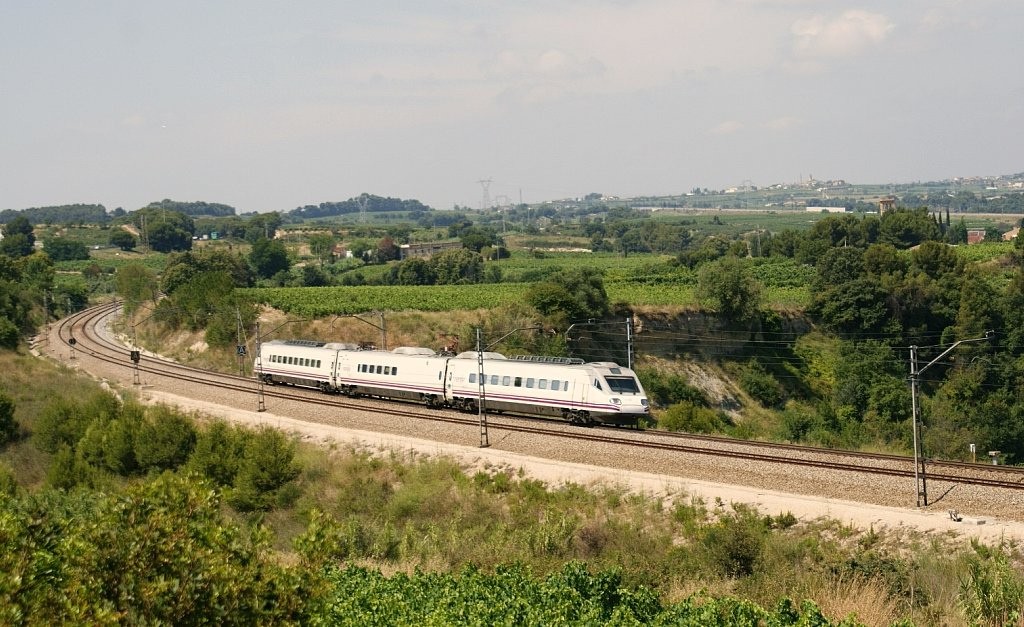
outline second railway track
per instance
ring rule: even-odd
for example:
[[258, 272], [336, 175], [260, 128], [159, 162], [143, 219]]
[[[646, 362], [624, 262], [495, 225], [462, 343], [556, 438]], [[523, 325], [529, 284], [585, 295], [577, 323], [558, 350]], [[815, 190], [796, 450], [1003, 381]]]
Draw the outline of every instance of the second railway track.
[[[718, 463], [728, 459], [766, 475], [786, 476], [788, 467], [845, 475], [849, 486], [856, 484], [859, 477], [887, 477], [902, 481], [913, 490], [914, 464], [909, 457], [820, 449], [795, 445], [744, 441], [715, 437], [617, 429], [586, 429], [548, 420], [524, 419], [501, 415], [488, 415], [488, 427], [504, 439], [516, 434], [558, 439], [576, 445], [584, 453], [574, 455], [579, 463], [588, 463], [585, 451], [605, 447], [621, 447], [636, 456], [663, 459], [669, 456], [705, 457]], [[51, 335], [57, 346], [49, 346], [50, 352], [103, 363], [119, 382], [129, 387], [135, 376], [145, 376], [151, 385], [164, 380], [186, 384], [190, 390], [206, 390], [207, 394], [237, 397], [241, 393], [254, 400], [259, 392], [254, 378], [197, 369], [146, 353], [137, 364], [129, 360], [129, 347], [113, 339], [105, 329], [120, 310], [119, 303], [108, 303], [87, 309], [59, 322]], [[384, 420], [436, 422], [465, 427], [471, 434], [479, 425], [476, 417], [449, 410], [423, 409], [416, 405], [369, 399], [352, 399], [326, 395], [310, 390], [280, 386], [263, 386], [262, 395], [277, 401], [303, 403], [328, 409], [335, 413], [372, 412]], [[966, 486], [996, 489], [996, 494], [1009, 493], [1009, 500], [1017, 502], [1024, 491], [1024, 471], [1020, 468], [928, 460], [929, 491], [941, 498]], [[913, 500], [911, 491], [903, 501]], [[600, 458], [589, 463], [601, 464]]]

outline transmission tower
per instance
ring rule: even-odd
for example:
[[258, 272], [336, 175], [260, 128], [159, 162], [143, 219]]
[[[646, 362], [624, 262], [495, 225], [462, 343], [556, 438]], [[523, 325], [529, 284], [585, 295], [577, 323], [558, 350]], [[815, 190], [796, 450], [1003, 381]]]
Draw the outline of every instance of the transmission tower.
[[489, 191], [489, 185], [494, 181], [491, 179], [482, 179], [477, 182], [481, 184], [483, 193], [482, 198], [482, 204], [481, 209], [484, 210], [491, 208], [491, 201]]

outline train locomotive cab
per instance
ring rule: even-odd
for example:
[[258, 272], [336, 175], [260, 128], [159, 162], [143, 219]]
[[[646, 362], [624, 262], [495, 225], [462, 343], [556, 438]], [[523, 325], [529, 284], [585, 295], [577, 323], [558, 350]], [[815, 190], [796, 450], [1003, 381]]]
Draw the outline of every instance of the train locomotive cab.
[[589, 395], [590, 404], [596, 408], [591, 411], [593, 421], [605, 424], [636, 426], [640, 418], [649, 415], [649, 401], [636, 375], [632, 370], [611, 362], [593, 362], [584, 365], [589, 368], [592, 377]]
[[[482, 365], [476, 352], [469, 351], [449, 360], [449, 378], [446, 391], [451, 406], [467, 410], [476, 410], [482, 387], [487, 411], [516, 413], [560, 418], [575, 424], [588, 425], [593, 423], [637, 426], [640, 417], [649, 414], [647, 398], [633, 371], [611, 363], [584, 363], [579, 359], [539, 356], [519, 356], [508, 358], [496, 353], [484, 353]], [[481, 386], [480, 374], [481, 364], [483, 368], [483, 380]]]

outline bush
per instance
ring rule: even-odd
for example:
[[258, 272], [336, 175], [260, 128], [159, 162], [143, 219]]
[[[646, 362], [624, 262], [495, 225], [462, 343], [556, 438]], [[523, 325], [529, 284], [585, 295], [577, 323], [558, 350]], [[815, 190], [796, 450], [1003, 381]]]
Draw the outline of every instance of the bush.
[[0, 391], [0, 446], [14, 440], [17, 436], [19, 430], [18, 425], [14, 418], [15, 403], [12, 398]]
[[[286, 485], [298, 476], [299, 470], [294, 462], [295, 448], [294, 442], [280, 431], [263, 426], [247, 444], [245, 453], [235, 479], [233, 489], [229, 492], [228, 500], [231, 505], [242, 511], [267, 510], [280, 504], [278, 498]], [[295, 496], [293, 492], [284, 492], [283, 494]]]
[[5, 497], [12, 497], [16, 495], [18, 490], [18, 484], [13, 471], [9, 466], [4, 463], [0, 462], [0, 501]]
[[729, 424], [719, 413], [711, 409], [696, 406], [687, 400], [670, 406], [658, 419], [658, 426], [669, 431], [683, 431], [693, 433], [713, 433], [725, 431]]
[[701, 390], [690, 384], [684, 376], [673, 374], [664, 374], [655, 368], [648, 368], [637, 371], [637, 374], [644, 388], [652, 402], [661, 406], [667, 406], [685, 401], [694, 405], [706, 407], [708, 402]]
[[244, 455], [247, 443], [252, 437], [250, 432], [230, 425], [226, 421], [219, 420], [212, 422], [206, 430], [198, 434], [196, 444], [187, 464], [188, 468], [198, 473], [222, 488], [233, 485]]
[[17, 348], [20, 337], [20, 333], [18, 327], [8, 318], [4, 316], [0, 316], [0, 347], [12, 350]]
[[754, 512], [744, 507], [738, 507], [733, 514], [721, 517], [718, 522], [705, 528], [701, 535], [701, 545], [705, 554], [704, 563], [710, 565], [721, 574], [730, 578], [746, 577], [752, 574], [765, 546], [768, 533], [765, 521]]
[[776, 407], [781, 404], [783, 397], [781, 386], [775, 377], [764, 369], [755, 359], [741, 374], [739, 381], [741, 388], [762, 405], [769, 408]]
[[149, 410], [145, 419], [139, 426], [134, 448], [135, 456], [142, 471], [175, 469], [186, 462], [192, 452], [196, 442], [196, 432], [190, 420], [167, 406], [159, 405]]
[[36, 447], [45, 452], [55, 454], [63, 445], [73, 449], [84, 435], [92, 419], [81, 404], [69, 399], [57, 398], [48, 403], [43, 409], [36, 423], [33, 438]]

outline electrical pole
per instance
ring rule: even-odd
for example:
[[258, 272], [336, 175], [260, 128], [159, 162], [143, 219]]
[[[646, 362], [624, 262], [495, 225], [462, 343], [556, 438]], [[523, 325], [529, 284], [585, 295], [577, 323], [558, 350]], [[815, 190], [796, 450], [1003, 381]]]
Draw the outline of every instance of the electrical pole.
[[954, 343], [923, 367], [918, 368], [917, 346], [910, 346], [910, 372], [912, 407], [912, 420], [914, 455], [915, 471], [915, 485], [917, 492], [917, 507], [929, 505], [928, 500], [926, 482], [926, 471], [923, 441], [923, 436], [920, 432], [920, 404], [918, 400], [920, 375], [963, 343], [971, 343], [985, 341], [991, 341], [994, 337], [994, 332], [990, 330], [986, 332], [984, 337], [961, 340]]
[[480, 327], [476, 327], [476, 338], [478, 362], [478, 414], [480, 429], [480, 447], [484, 448], [489, 447], [486, 412], [485, 405], [485, 383], [484, 358], [482, 340], [482, 331]]

